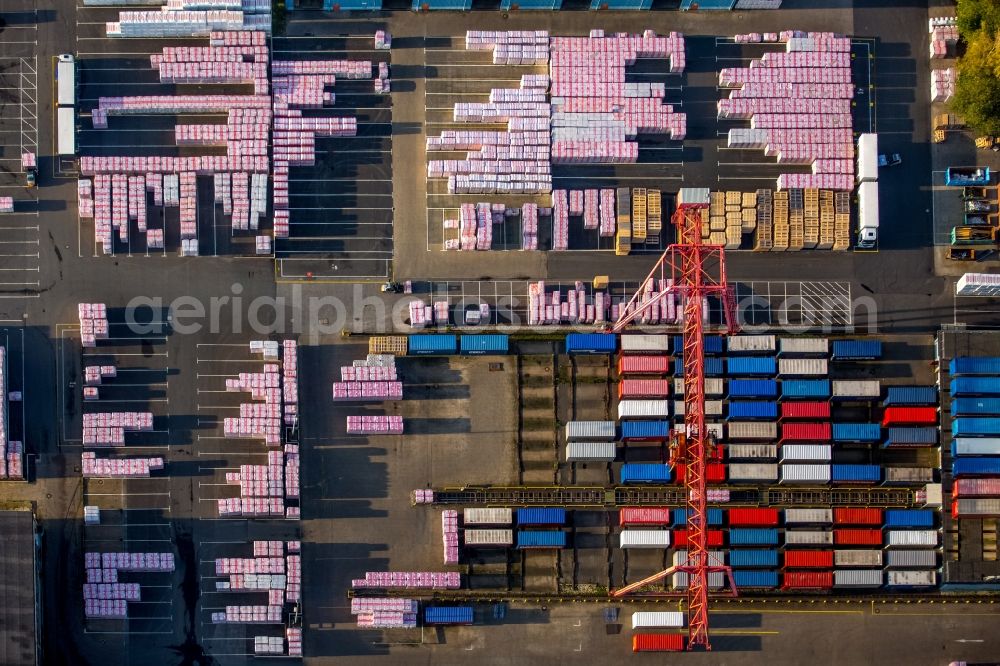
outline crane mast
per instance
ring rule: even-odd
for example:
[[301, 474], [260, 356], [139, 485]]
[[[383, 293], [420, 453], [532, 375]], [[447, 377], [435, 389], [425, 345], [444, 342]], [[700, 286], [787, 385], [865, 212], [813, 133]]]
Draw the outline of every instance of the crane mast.
[[[677, 235], [677, 242], [669, 246], [653, 268], [646, 280], [624, 308], [613, 330], [618, 333], [660, 299], [677, 294], [683, 303], [684, 433], [674, 433], [671, 445], [671, 463], [684, 462], [687, 511], [688, 561], [616, 591], [613, 596], [621, 596], [676, 572], [687, 572], [688, 650], [701, 646], [710, 651], [708, 607], [708, 579], [711, 572], [724, 572], [734, 594], [736, 589], [729, 568], [709, 561], [707, 509], [707, 460], [718, 455], [714, 440], [707, 431], [705, 410], [704, 333], [708, 296], [721, 300], [726, 333], [736, 333], [735, 302], [727, 283], [723, 246], [702, 244], [702, 214], [708, 207], [708, 190], [682, 188], [678, 195], [678, 204], [672, 219]], [[644, 300], [644, 286], [657, 277], [670, 287], [651, 299]]]

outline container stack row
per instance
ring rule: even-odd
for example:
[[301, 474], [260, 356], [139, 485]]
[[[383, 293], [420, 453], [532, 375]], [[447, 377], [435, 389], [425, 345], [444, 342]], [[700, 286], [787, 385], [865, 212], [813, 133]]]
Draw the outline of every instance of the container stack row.
[[1000, 358], [963, 356], [950, 359], [948, 370], [950, 375], [951, 457], [952, 486], [951, 491], [951, 514], [954, 519], [987, 519], [1000, 517]]
[[777, 189], [810, 188], [850, 191], [854, 188], [854, 142], [852, 132], [851, 102], [854, 96], [851, 66], [851, 40], [826, 32], [785, 31], [771, 35], [776, 43], [784, 46], [784, 52], [769, 51], [746, 67], [721, 68], [718, 84], [731, 92], [718, 103], [718, 118], [750, 120], [750, 127], [730, 130], [728, 145], [734, 148], [763, 149], [766, 156], [777, 158], [778, 165], [805, 165], [813, 167], [812, 173], [782, 173], [777, 180]]
[[85, 618], [96, 620], [122, 620], [128, 618], [128, 602], [141, 602], [141, 584], [120, 582], [119, 573], [166, 573], [173, 572], [175, 567], [173, 553], [86, 552], [84, 560], [86, 576], [83, 591]]
[[485, 548], [548, 549], [553, 548], [560, 549], [567, 547], [567, 533], [561, 529], [566, 524], [566, 511], [562, 508], [521, 508], [514, 511], [504, 508], [468, 509], [463, 510], [462, 526], [459, 532], [461, 542], [466, 549]]

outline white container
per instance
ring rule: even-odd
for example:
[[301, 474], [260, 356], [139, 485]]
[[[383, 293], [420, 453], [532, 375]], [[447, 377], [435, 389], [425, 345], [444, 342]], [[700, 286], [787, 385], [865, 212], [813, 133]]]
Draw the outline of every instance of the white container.
[[772, 482], [777, 480], [778, 476], [778, 464], [751, 463], [753, 464], [731, 463], [727, 468], [729, 481], [734, 483], [764, 481]]
[[621, 400], [618, 404], [618, 419], [641, 418], [639, 419], [659, 418], [664, 419], [670, 417], [670, 401], [657, 399], [639, 399], [637, 400]]
[[[714, 566], [721, 566], [725, 564], [725, 553], [720, 550], [708, 550], [708, 564]], [[687, 549], [679, 549], [674, 551], [672, 558], [672, 564], [676, 566], [687, 564], [688, 553]]]
[[463, 523], [466, 525], [508, 525], [512, 523], [512, 510], [509, 508], [466, 508], [463, 512]]
[[785, 444], [780, 448], [781, 462], [798, 462], [802, 461], [823, 462], [829, 462], [832, 458], [832, 445], [810, 444]]
[[958, 281], [956, 285], [956, 295], [961, 296], [976, 296], [995, 297], [1000, 296], [1000, 275], [995, 274], [973, 273], [965, 273]]
[[[726, 583], [725, 573], [719, 571], [708, 573], [708, 589], [721, 589]], [[686, 572], [677, 572], [672, 575], [672, 588], [678, 590], [687, 589], [689, 576]]]
[[779, 483], [783, 484], [798, 483], [805, 483], [826, 484], [830, 482], [831, 476], [831, 466], [818, 464], [783, 464], [781, 467], [781, 478]]
[[931, 571], [893, 570], [888, 572], [887, 581], [887, 585], [892, 586], [937, 586], [937, 571]]
[[804, 356], [829, 355], [829, 340], [826, 338], [797, 338], [781, 338], [779, 341], [779, 355], [797, 355]]
[[789, 508], [784, 510], [784, 522], [786, 525], [795, 524], [831, 524], [833, 521], [832, 509], [828, 508]]
[[620, 348], [622, 353], [657, 353], [664, 354], [669, 352], [670, 342], [670, 335], [636, 334], [626, 334], [620, 336]]
[[977, 516], [988, 517], [996, 517], [1000, 516], [1000, 498], [961, 498], [957, 500], [957, 509], [959, 517], [973, 517]]
[[466, 529], [464, 532], [464, 541], [465, 545], [470, 547], [481, 546], [509, 546], [513, 545], [513, 532], [509, 529]]
[[729, 460], [744, 459], [773, 459], [777, 458], [777, 445], [773, 444], [731, 444], [725, 448]]
[[76, 133], [74, 113], [74, 107], [59, 107], [57, 113], [57, 150], [59, 155], [71, 156], [76, 154]]
[[937, 568], [937, 551], [924, 549], [925, 550], [886, 550], [885, 563], [886, 568]]
[[[707, 433], [712, 436], [718, 441], [723, 441], [724, 437], [724, 427], [722, 423], [705, 423]], [[674, 425], [674, 431], [682, 433], [686, 431], [686, 426], [682, 423]]]
[[832, 531], [818, 530], [786, 530], [784, 534], [784, 540], [786, 545], [833, 545], [834, 537]]
[[869, 398], [876, 399], [880, 397], [881, 389], [879, 380], [834, 380], [832, 383], [832, 394], [833, 398]]
[[614, 421], [571, 421], [566, 424], [565, 431], [566, 441], [585, 440], [602, 440], [606, 441], [616, 438], [616, 426]]
[[776, 337], [773, 335], [737, 335], [729, 337], [727, 347], [729, 353], [774, 353], [776, 350]]
[[727, 435], [728, 441], [741, 440], [773, 440], [777, 439], [777, 424], [773, 422], [761, 422], [757, 421], [743, 422], [731, 421], [727, 423]]
[[74, 106], [76, 89], [75, 74], [76, 65], [73, 56], [69, 54], [62, 54], [57, 64], [56, 74], [57, 82], [57, 95], [58, 105], [63, 106]]
[[990, 456], [1000, 456], [1000, 438], [971, 438], [959, 437], [954, 440], [955, 444], [955, 455]]
[[937, 547], [939, 534], [936, 530], [886, 530], [885, 541], [887, 547]]
[[778, 363], [778, 373], [780, 377], [824, 377], [828, 376], [828, 363], [827, 359], [817, 358], [779, 358]]
[[653, 530], [625, 529], [620, 532], [620, 548], [668, 548], [670, 544], [670, 538], [671, 534], [669, 530]]
[[862, 182], [858, 187], [858, 230], [870, 229], [877, 231], [879, 227], [879, 195], [877, 182]]
[[[705, 395], [710, 397], [721, 396], [724, 394], [724, 378], [705, 378]], [[678, 397], [684, 397], [684, 380], [681, 378], [674, 378], [674, 394]]]
[[834, 571], [834, 588], [868, 588], [881, 587], [883, 584], [883, 571], [876, 569], [838, 569]]
[[566, 458], [567, 462], [584, 462], [588, 461], [601, 462], [611, 462], [615, 460], [617, 452], [617, 447], [615, 442], [571, 442], [566, 445]]
[[[705, 414], [708, 416], [722, 416], [723, 410], [723, 401], [719, 400], [705, 400]], [[674, 415], [678, 417], [683, 417], [685, 414], [685, 404], [683, 400], [674, 401]]]
[[632, 623], [633, 629], [648, 628], [679, 628], [684, 626], [685, 622], [685, 614], [682, 612], [650, 612], [634, 612], [632, 616]]
[[844, 549], [834, 551], [834, 564], [838, 567], [881, 567], [883, 564], [883, 551], [879, 550], [863, 549]]
[[857, 180], [859, 183], [866, 182], [875, 182], [878, 177], [878, 154], [877, 135], [872, 133], [864, 133], [859, 135], [857, 143], [858, 152], [857, 159]]

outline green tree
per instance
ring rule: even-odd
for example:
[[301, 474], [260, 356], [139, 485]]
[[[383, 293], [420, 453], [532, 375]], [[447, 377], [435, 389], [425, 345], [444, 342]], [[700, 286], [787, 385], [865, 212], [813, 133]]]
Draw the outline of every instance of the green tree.
[[991, 136], [1000, 136], [1000, 0], [959, 0], [958, 8], [959, 33], [966, 47], [957, 64], [958, 77], [955, 93], [951, 104], [953, 109], [963, 116], [967, 124], [978, 133]]

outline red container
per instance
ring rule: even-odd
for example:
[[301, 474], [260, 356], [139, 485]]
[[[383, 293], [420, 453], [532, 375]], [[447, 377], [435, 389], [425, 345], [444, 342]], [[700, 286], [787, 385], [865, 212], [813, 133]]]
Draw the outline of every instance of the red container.
[[623, 507], [620, 511], [619, 521], [622, 526], [631, 525], [662, 525], [670, 523], [670, 509], [663, 507]]
[[830, 419], [830, 404], [827, 402], [783, 402], [781, 405], [781, 419]]
[[670, 381], [665, 379], [623, 379], [619, 384], [618, 396], [620, 399], [627, 398], [665, 398], [669, 396], [670, 388]]
[[670, 373], [670, 357], [666, 356], [626, 356], [624, 355], [619, 357], [618, 368], [619, 375], [630, 374], [652, 374], [661, 375]]
[[[672, 548], [686, 548], [688, 545], [688, 530], [684, 529], [674, 529], [672, 536]], [[723, 530], [709, 530], [707, 536], [707, 545], [710, 547], [721, 547], [723, 544]]]
[[881, 546], [883, 542], [882, 530], [878, 529], [834, 529], [834, 543], [837, 545], [848, 545]]
[[729, 524], [732, 526], [777, 526], [779, 522], [778, 510], [769, 508], [733, 508], [728, 510]]
[[830, 441], [832, 437], [832, 428], [829, 422], [821, 423], [783, 423], [781, 426], [781, 441], [800, 441], [823, 442]]
[[883, 517], [882, 510], [877, 508], [844, 507], [844, 508], [834, 508], [834, 524], [839, 525], [868, 525], [881, 526], [883, 522]]
[[952, 491], [952, 498], [967, 497], [989, 497], [1000, 496], [1000, 478], [987, 478], [977, 479], [962, 478], [953, 480]]
[[[706, 466], [706, 482], [720, 484], [726, 482], [726, 468], [725, 464], [717, 463], [708, 463]], [[684, 484], [686, 480], [686, 464], [676, 464], [675, 467], [677, 482], [679, 484]]]
[[832, 568], [834, 565], [834, 552], [831, 550], [786, 550], [784, 554], [785, 559], [783, 564], [787, 568]]
[[938, 421], [937, 409], [934, 407], [885, 407], [882, 423], [883, 427], [898, 425], [936, 425]]
[[633, 637], [632, 646], [633, 652], [676, 652], [683, 651], [685, 638], [684, 634], [635, 634]]
[[833, 571], [787, 571], [783, 573], [782, 589], [831, 589], [833, 586]]

